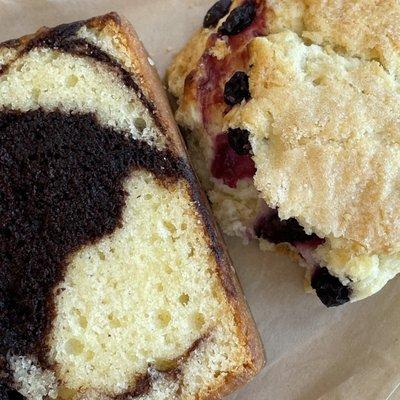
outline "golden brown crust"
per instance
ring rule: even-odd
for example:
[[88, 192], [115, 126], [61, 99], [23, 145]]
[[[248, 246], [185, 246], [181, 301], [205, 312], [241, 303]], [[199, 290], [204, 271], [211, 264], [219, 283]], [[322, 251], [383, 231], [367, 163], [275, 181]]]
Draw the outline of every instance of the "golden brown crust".
[[251, 355], [251, 363], [245, 367], [245, 371], [241, 376], [234, 373], [228, 374], [225, 380], [225, 384], [221, 387], [215, 388], [207, 399], [217, 399], [225, 395], [230, 393], [247, 382], [259, 372], [265, 364], [265, 357], [264, 348], [253, 318], [231, 260], [228, 254], [225, 243], [214, 219], [207, 199], [205, 193], [200, 188], [197, 177], [193, 174], [195, 181], [191, 186], [195, 200], [204, 224], [205, 232], [211, 240], [211, 245], [215, 253], [219, 269], [218, 271], [221, 282], [226, 292], [227, 298], [235, 311], [235, 321], [238, 326], [238, 331], [242, 336], [242, 340], [248, 348]]
[[208, 39], [211, 31], [203, 29], [194, 33], [182, 51], [177, 54], [172, 65], [169, 68], [167, 73], [168, 79], [169, 89], [174, 96], [179, 99], [183, 95], [185, 80], [189, 74], [196, 66], [200, 58], [204, 53]]
[[[225, 289], [227, 297], [235, 311], [235, 317], [244, 345], [248, 347], [251, 357], [252, 364], [246, 366], [245, 373], [238, 375], [234, 372], [227, 375], [224, 385], [213, 389], [209, 399], [221, 397], [233, 391], [251, 379], [264, 365], [265, 361], [262, 343], [241, 288], [221, 235], [217, 227], [209, 207], [207, 199], [195, 175], [192, 171], [188, 177], [193, 197], [203, 221], [205, 232], [209, 238], [219, 266], [219, 274], [222, 284]], [[137, 35], [128, 21], [122, 18], [120, 27], [122, 35], [128, 38], [131, 52], [131, 58], [139, 61], [134, 73], [140, 77], [140, 84], [147, 96], [156, 106], [157, 114], [176, 147], [180, 155], [186, 157], [186, 149], [182, 137], [177, 128], [163, 88], [155, 69], [150, 66], [147, 60], [148, 56]], [[115, 14], [111, 14], [114, 21]]]
[[169, 140], [169, 148], [185, 159], [187, 154], [182, 140], [172, 114], [162, 83], [159, 78], [156, 68], [150, 64], [150, 57], [143, 45], [136, 32], [128, 20], [114, 12], [109, 13], [109, 14], [91, 19], [87, 23], [88, 26], [101, 29], [108, 29], [119, 37], [122, 45], [126, 46], [131, 63], [132, 61], [130, 72], [134, 74], [137, 84], [143, 91], [146, 97], [154, 106], [153, 114], [161, 124], [165, 134]]

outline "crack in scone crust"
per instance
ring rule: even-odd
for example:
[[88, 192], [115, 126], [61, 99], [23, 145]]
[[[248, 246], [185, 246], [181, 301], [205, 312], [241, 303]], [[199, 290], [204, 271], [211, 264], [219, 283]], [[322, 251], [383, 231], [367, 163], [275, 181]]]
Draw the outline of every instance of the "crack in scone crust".
[[[255, 5], [264, 8], [265, 21], [264, 34], [249, 41], [246, 46], [247, 58], [244, 63], [239, 56], [240, 70], [249, 75], [250, 97], [230, 109], [217, 112], [215, 108], [202, 112], [204, 101], [193, 77], [204, 69], [204, 60], [207, 56], [215, 63], [223, 64], [224, 60], [235, 56], [235, 49], [224, 35], [214, 36], [227, 17], [222, 18], [215, 28], [201, 30], [177, 57], [168, 72], [169, 88], [178, 99], [179, 107], [176, 115], [179, 123], [191, 131], [204, 152], [209, 166], [213, 158], [214, 136], [229, 129], [248, 129], [257, 171], [254, 178], [255, 187], [269, 206], [279, 209], [281, 219], [296, 218], [308, 233], [315, 233], [326, 242], [313, 252], [316, 260], [353, 289], [351, 300], [361, 299], [377, 291], [400, 270], [400, 218], [398, 189], [400, 184], [399, 67], [400, 54], [399, 3], [393, 0], [376, 1], [265, 0]], [[201, 171], [210, 189], [211, 200], [215, 199], [214, 208], [227, 232], [244, 234], [244, 229], [237, 230], [234, 226], [243, 225], [251, 231], [254, 220], [243, 218], [243, 209], [253, 208], [257, 218], [259, 210], [237, 190], [229, 191], [208, 172]], [[222, 211], [220, 200], [235, 197], [236, 220]], [[239, 0], [232, 3], [231, 12], [247, 2]], [[230, 71], [221, 79], [227, 83], [232, 75]]]

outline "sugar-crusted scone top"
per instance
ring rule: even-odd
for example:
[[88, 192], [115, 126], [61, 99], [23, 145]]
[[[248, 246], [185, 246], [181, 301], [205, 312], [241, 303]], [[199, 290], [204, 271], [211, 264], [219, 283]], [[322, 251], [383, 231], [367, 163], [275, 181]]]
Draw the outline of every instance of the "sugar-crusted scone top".
[[[250, 45], [250, 87], [252, 98], [247, 104], [235, 108], [226, 118], [227, 126], [243, 125], [251, 131], [257, 171], [255, 183], [271, 205], [279, 207], [282, 218], [296, 217], [305, 227], [324, 237], [341, 238], [349, 242], [343, 245], [361, 253], [391, 253], [400, 250], [400, 213], [398, 201], [400, 157], [399, 84], [396, 78], [399, 60], [398, 22], [400, 15], [399, 4], [391, 0], [378, 5], [371, 1], [353, 1], [335, 2], [305, 1], [303, 38], [290, 31], [255, 39]], [[310, 44], [309, 40], [328, 45], [323, 47]]]
[[[398, 73], [400, 66], [399, 56], [400, 44], [400, 36], [398, 25], [400, 14], [399, 3], [395, 0], [386, 0], [378, 2], [371, 0], [360, 0], [356, 1], [346, 0], [341, 1], [329, 0], [263, 0], [266, 5], [266, 34], [290, 30], [300, 35], [307, 42], [330, 47], [341, 53], [367, 60], [378, 60], [384, 67], [392, 72]], [[223, 18], [218, 25], [212, 29], [204, 29], [197, 33], [175, 60], [169, 71], [169, 88], [176, 97], [181, 97], [183, 90], [184, 80], [191, 70], [195, 68], [197, 61], [205, 50], [208, 37], [224, 22]], [[241, 0], [233, 0], [231, 10], [240, 4]]]
[[302, 36], [316, 44], [325, 45], [331, 45], [337, 52], [367, 60], [377, 60], [388, 70], [398, 75], [400, 64], [399, 54], [400, 48], [400, 36], [399, 25], [400, 9], [398, 1], [394, 0], [375, 1], [371, 0], [363, 0], [355, 1], [347, 0], [341, 1], [329, 0], [325, 1], [317, 0], [304, 0], [306, 7], [303, 18], [304, 27]]
[[281, 219], [295, 217], [305, 229], [326, 239], [325, 244], [318, 249], [319, 263], [326, 266], [345, 283], [351, 281], [354, 299], [360, 299], [377, 291], [394, 275], [398, 261], [399, 227], [398, 195], [400, 155], [398, 144], [399, 121], [398, 84], [377, 62], [364, 62], [329, 53], [318, 46], [306, 46], [296, 34], [288, 32], [254, 40], [251, 46], [253, 67], [250, 74], [251, 87], [253, 98], [246, 105], [235, 110], [228, 117], [228, 125], [242, 125], [252, 133], [251, 139], [257, 171], [254, 180], [255, 186], [270, 206], [278, 207]]
[[[255, 185], [270, 206], [278, 207], [281, 218], [295, 217], [307, 230], [325, 238], [327, 243], [319, 249], [320, 262], [345, 281], [353, 281], [354, 298], [362, 298], [376, 291], [393, 275], [400, 248], [400, 213], [399, 209], [400, 161], [399, 84], [397, 80], [399, 56], [397, 34], [399, 5], [389, 0], [375, 7], [374, 2], [326, 2], [307, 2], [303, 20], [304, 26], [302, 34], [284, 32], [255, 39], [250, 45], [250, 87], [252, 98], [247, 104], [237, 107], [226, 116], [226, 126], [242, 126], [250, 131], [257, 172], [254, 179]], [[314, 45], [314, 41], [325, 46]]]
[[247, 104], [234, 110], [226, 118], [231, 127], [241, 125], [252, 133], [253, 152], [257, 167], [255, 183], [271, 205], [279, 208], [281, 217], [285, 218], [296, 217], [306, 228], [315, 232], [322, 237], [333, 236], [360, 244], [368, 252], [383, 252], [398, 251], [400, 244], [400, 210], [398, 206], [400, 177], [400, 125], [399, 84], [377, 61], [363, 62], [358, 59], [341, 56], [314, 45], [306, 46], [295, 33], [285, 32], [254, 40], [250, 47], [251, 59], [250, 79], [252, 98]]
[[[223, 129], [241, 127], [249, 131], [257, 171], [254, 180], [255, 185], [268, 205], [278, 208], [281, 219], [295, 217], [309, 233], [313, 232], [327, 240], [318, 250], [321, 265], [325, 265], [345, 283], [351, 281], [354, 288], [353, 298], [362, 298], [378, 290], [396, 273], [400, 252], [400, 210], [398, 206], [400, 182], [400, 108], [399, 104], [400, 28], [400, 5], [397, 1], [349, 0], [269, 0], [265, 2], [266, 24], [265, 35], [251, 40], [248, 46], [249, 56], [248, 70], [251, 99], [235, 106], [224, 116]], [[169, 73], [171, 91], [180, 98], [181, 110], [192, 110], [191, 97], [184, 93], [185, 64], [189, 74], [199, 56], [206, 48], [205, 33], [212, 34], [209, 29], [203, 29], [192, 41], [196, 46], [188, 46], [177, 58]], [[195, 114], [186, 112], [182, 121], [185, 126], [196, 126]], [[243, 2], [234, 1], [231, 9]]]

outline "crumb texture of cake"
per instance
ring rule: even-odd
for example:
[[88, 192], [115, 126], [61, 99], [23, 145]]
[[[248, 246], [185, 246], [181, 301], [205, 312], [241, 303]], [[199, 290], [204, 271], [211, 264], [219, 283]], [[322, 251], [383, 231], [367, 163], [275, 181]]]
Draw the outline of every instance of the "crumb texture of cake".
[[[217, 24], [200, 30], [176, 58], [168, 70], [169, 88], [178, 100], [177, 120], [195, 139], [188, 140], [190, 150], [197, 158], [206, 158], [199, 168], [215, 213], [226, 233], [241, 236], [246, 240], [259, 236], [264, 248], [280, 248], [286, 243], [286, 251], [295, 253], [301, 264], [309, 267], [311, 275], [326, 267], [333, 279], [339, 278], [338, 295], [349, 293], [341, 299], [325, 300], [331, 306], [362, 299], [378, 291], [400, 271], [400, 215], [398, 211], [399, 160], [398, 145], [400, 127], [398, 123], [399, 19], [400, 5], [394, 0], [375, 1], [267, 0], [239, 0], [231, 2], [230, 13], [221, 17]], [[239, 129], [249, 131], [250, 153], [255, 164], [255, 176], [242, 178], [228, 155], [239, 150], [231, 143], [224, 156], [218, 153], [220, 136]], [[272, 208], [277, 210], [282, 226], [294, 218], [307, 235], [316, 235], [318, 241], [292, 242], [290, 232], [278, 244], [259, 234], [270, 230], [265, 227], [256, 232], [259, 222], [268, 223]], [[256, 8], [251, 25], [241, 26], [232, 35], [220, 27], [249, 2]], [[229, 51], [221, 55], [216, 49], [216, 43], [224, 41]], [[216, 160], [228, 160], [219, 167], [217, 175], [213, 167]], [[328, 299], [329, 294], [322, 294], [322, 288], [314, 288], [321, 298]], [[213, 82], [204, 90], [204, 81]], [[243, 196], [244, 186], [251, 195]], [[193, 68], [193, 58], [199, 59]]]
[[[153, 120], [148, 110], [142, 106], [139, 98], [132, 96], [132, 89], [126, 86], [119, 75], [112, 72], [109, 66], [90, 62], [83, 58], [78, 58], [72, 54], [64, 53], [48, 48], [36, 48], [15, 60], [7, 69], [7, 78], [1, 81], [1, 97], [0, 104], [2, 108], [26, 111], [39, 107], [48, 110], [58, 108], [66, 113], [78, 110], [82, 113], [95, 113], [101, 123], [122, 130], [128, 130], [135, 139], [140, 138], [147, 141], [156, 142], [160, 148], [165, 147], [165, 139], [158, 134]], [[113, 86], [113, 91], [108, 90]]]
[[43, 28], [33, 35], [0, 45], [0, 365], [0, 396], [2, 400], [59, 400], [198, 399], [219, 398], [252, 378], [264, 364], [262, 346], [229, 260], [188, 160], [159, 82], [135, 33], [126, 21], [112, 13], [105, 16], [52, 28]]
[[[150, 174], [141, 173], [131, 177], [124, 187], [128, 195], [122, 222], [122, 228], [97, 243], [78, 252], [69, 261], [68, 270], [62, 283], [57, 287], [56, 310], [58, 310], [49, 339], [51, 344], [49, 358], [56, 367], [59, 379], [68, 383], [70, 388], [90, 387], [104, 393], [111, 389], [111, 393], [129, 389], [133, 370], [137, 374], [146, 374], [149, 365], [160, 371], [179, 366], [178, 358], [188, 350], [197, 339], [216, 340], [213, 330], [217, 321], [224, 321], [226, 332], [235, 336], [234, 320], [223, 315], [229, 311], [225, 300], [218, 290], [219, 284], [210, 250], [204, 240], [202, 227], [193, 216], [188, 188], [182, 183], [164, 188], [159, 186]], [[227, 357], [236, 346], [233, 341], [226, 344], [226, 355], [220, 354], [221, 360], [210, 360], [209, 368], [219, 371], [230, 370], [236, 362]], [[198, 268], [202, 263], [210, 268]]]

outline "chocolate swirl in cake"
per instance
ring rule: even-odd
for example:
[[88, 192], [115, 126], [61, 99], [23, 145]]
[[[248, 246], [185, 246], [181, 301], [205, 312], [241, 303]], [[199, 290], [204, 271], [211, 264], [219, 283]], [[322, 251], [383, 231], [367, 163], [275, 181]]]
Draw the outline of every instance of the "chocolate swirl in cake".
[[[84, 57], [89, 57], [108, 66], [112, 70], [120, 75], [123, 82], [126, 86], [132, 89], [137, 93], [138, 97], [145, 107], [152, 113], [155, 118], [155, 122], [159, 128], [163, 129], [162, 125], [155, 114], [155, 107], [153, 103], [147, 99], [132, 75], [118, 62], [112, 58], [104, 51], [98, 47], [77, 36], [78, 32], [88, 21], [79, 21], [73, 23], [65, 24], [52, 28], [46, 28], [41, 34], [37, 35], [26, 44], [18, 55], [17, 59], [35, 48], [47, 48]], [[2, 46], [15, 46], [20, 42], [17, 40], [11, 40], [2, 44]], [[0, 67], [0, 75], [7, 71], [11, 63]], [[121, 22], [116, 14], [109, 14], [117, 19], [116, 23], [120, 24]]]
[[[188, 181], [194, 202], [205, 223], [215, 255], [223, 264], [219, 273], [224, 282], [228, 296], [236, 297], [236, 290], [228, 271], [224, 269], [223, 256], [208, 210], [204, 205], [202, 195], [195, 188], [197, 184], [187, 162], [168, 151], [160, 151], [146, 143], [128, 138], [128, 134], [100, 124], [94, 114], [69, 114], [55, 110], [51, 112], [39, 110], [24, 113], [10, 110], [0, 111], [0, 365], [3, 373], [0, 377], [0, 399], [22, 399], [24, 397], [13, 389], [12, 374], [7, 368], [7, 358], [11, 355], [34, 356], [43, 368], [52, 369], [47, 359], [46, 338], [50, 331], [55, 314], [54, 289], [64, 278], [70, 257], [83, 247], [97, 242], [105, 236], [113, 233], [121, 224], [127, 194], [123, 188], [124, 182], [135, 169], [144, 169], [151, 172], [161, 184], [182, 177]], [[165, 128], [159, 119], [154, 105], [146, 97], [130, 72], [98, 47], [77, 36], [77, 32], [88, 22], [82, 21], [46, 30], [25, 42], [11, 41], [10, 46], [22, 45], [14, 60], [0, 67], [0, 75], [7, 72], [13, 62], [35, 48], [41, 47], [92, 59], [103, 64], [119, 77], [125, 86], [133, 90], [152, 115], [155, 123], [162, 132]], [[151, 390], [155, 376], [167, 376], [172, 380], [179, 380], [180, 367], [206, 337], [200, 337], [186, 352], [173, 362], [170, 370], [159, 372], [149, 365], [157, 374], [144, 373], [134, 379], [134, 384], [117, 396], [118, 400], [144, 395]]]
[[125, 178], [137, 168], [142, 168], [154, 173], [155, 177], [174, 179], [182, 169], [181, 161], [166, 151], [159, 151], [144, 142], [136, 141], [117, 131], [100, 125], [93, 115], [68, 114], [38, 110], [24, 113], [3, 110], [0, 115], [0, 355], [3, 364], [8, 355], [34, 354], [46, 367], [44, 340], [50, 328], [54, 312], [52, 299], [54, 287], [62, 280], [69, 256], [83, 246], [95, 242], [120, 226], [126, 195], [123, 186]]

